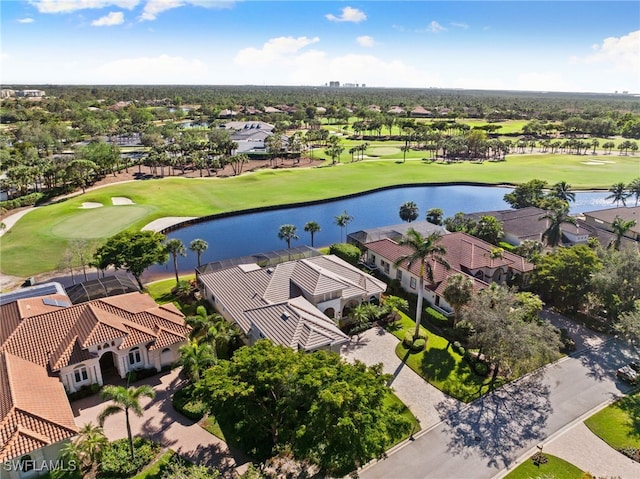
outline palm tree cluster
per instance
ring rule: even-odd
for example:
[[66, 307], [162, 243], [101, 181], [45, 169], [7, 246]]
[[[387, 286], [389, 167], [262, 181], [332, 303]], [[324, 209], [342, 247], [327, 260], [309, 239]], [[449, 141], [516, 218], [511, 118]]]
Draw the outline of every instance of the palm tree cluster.
[[626, 200], [634, 196], [635, 200], [635, 206], [638, 206], [638, 202], [640, 201], [640, 177], [634, 179], [628, 184], [621, 182], [613, 184], [609, 189], [610, 195], [605, 198], [606, 200], [610, 200], [618, 206], [622, 203], [622, 206], [626, 206]]

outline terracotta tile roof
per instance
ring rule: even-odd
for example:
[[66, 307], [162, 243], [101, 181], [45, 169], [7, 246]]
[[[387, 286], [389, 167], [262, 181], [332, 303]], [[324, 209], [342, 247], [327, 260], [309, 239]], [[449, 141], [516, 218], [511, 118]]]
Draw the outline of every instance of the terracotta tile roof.
[[184, 336], [173, 332], [167, 329], [161, 328], [163, 327], [158, 327], [155, 333], [156, 339], [148, 350], [154, 350], [163, 349], [171, 345], [175, 344], [184, 340]]
[[9, 336], [10, 336], [20, 323], [20, 316], [18, 307], [16, 301], [8, 304], [4, 304], [0, 306], [0, 345], [4, 343]]
[[62, 385], [57, 378], [48, 376], [46, 369], [13, 355], [0, 352], [0, 384], [2, 388], [0, 396], [0, 462], [23, 455], [33, 450], [74, 436], [77, 432], [72, 411]]

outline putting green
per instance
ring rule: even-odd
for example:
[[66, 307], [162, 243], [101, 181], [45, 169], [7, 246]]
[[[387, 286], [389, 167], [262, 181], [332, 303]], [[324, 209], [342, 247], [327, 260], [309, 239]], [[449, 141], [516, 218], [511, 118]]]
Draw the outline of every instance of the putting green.
[[386, 146], [388, 147], [375, 147], [367, 150], [367, 153], [371, 155], [382, 156], [397, 154], [397, 153], [401, 152], [401, 149], [396, 147], [390, 147]]
[[153, 209], [152, 207], [137, 205], [127, 205], [125, 206], [109, 206], [100, 208], [84, 210], [79, 209], [77, 213], [71, 216], [67, 216], [60, 221], [55, 223], [51, 228], [51, 234], [60, 238], [73, 239], [92, 239], [109, 237], [126, 228], [147, 215]]

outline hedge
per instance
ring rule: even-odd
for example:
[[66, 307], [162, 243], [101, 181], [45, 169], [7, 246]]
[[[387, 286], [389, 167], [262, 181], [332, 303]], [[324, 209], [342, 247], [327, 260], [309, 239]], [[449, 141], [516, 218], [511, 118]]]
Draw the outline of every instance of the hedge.
[[337, 243], [332, 245], [329, 250], [329, 253], [334, 255], [355, 266], [357, 265], [360, 259], [361, 255], [361, 251], [356, 246], [346, 243]]
[[9, 210], [16, 209], [22, 207], [29, 206], [33, 206], [44, 198], [46, 194], [39, 192], [35, 192], [30, 194], [13, 199], [10, 200], [0, 201], [0, 209]]

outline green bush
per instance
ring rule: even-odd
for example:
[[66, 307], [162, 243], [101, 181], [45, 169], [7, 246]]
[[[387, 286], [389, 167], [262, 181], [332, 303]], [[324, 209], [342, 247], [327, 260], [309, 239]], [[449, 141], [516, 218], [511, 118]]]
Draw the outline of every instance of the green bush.
[[404, 336], [403, 343], [404, 344], [406, 348], [410, 348], [413, 343], [413, 332], [406, 332]]
[[517, 247], [506, 242], [502, 241], [500, 242], [499, 242], [498, 246], [506, 251], [510, 252], [514, 252], [514, 251]]
[[331, 245], [329, 253], [334, 255], [355, 266], [357, 265], [360, 259], [361, 255], [361, 251], [355, 246], [350, 244], [344, 243], [338, 243]]
[[79, 390], [67, 394], [69, 401], [73, 401], [85, 398], [97, 393], [100, 389], [100, 386], [96, 383], [92, 383], [94, 384], [82, 386]]
[[460, 355], [464, 357], [466, 353], [466, 349], [462, 346], [460, 346], [457, 350]]
[[175, 392], [172, 399], [174, 409], [188, 418], [196, 422], [201, 420], [206, 412], [206, 407], [201, 401], [193, 398], [193, 391], [194, 389], [192, 385], [189, 385]]
[[447, 318], [441, 313], [430, 307], [428, 307], [425, 311], [428, 320], [433, 324], [441, 327], [445, 325], [449, 322]]
[[410, 348], [411, 352], [420, 352], [424, 350], [426, 346], [426, 339], [422, 338], [419, 338], [414, 341], [413, 342]]
[[33, 206], [45, 197], [44, 193], [36, 192], [10, 200], [2, 201], [0, 203], [0, 209], [10, 210], [26, 206]]
[[479, 376], [483, 376], [483, 377], [488, 375], [489, 369], [486, 363], [480, 362], [475, 362], [473, 366], [475, 371]]
[[453, 348], [456, 350], [459, 350], [460, 346], [461, 348], [461, 343], [459, 341], [455, 341], [453, 344]]
[[135, 459], [131, 460], [128, 441], [126, 438], [114, 441], [108, 444], [103, 450], [101, 456], [99, 478], [105, 479], [129, 477], [137, 473], [155, 458], [160, 449], [160, 445], [143, 438], [137, 437], [133, 438], [135, 454]]

